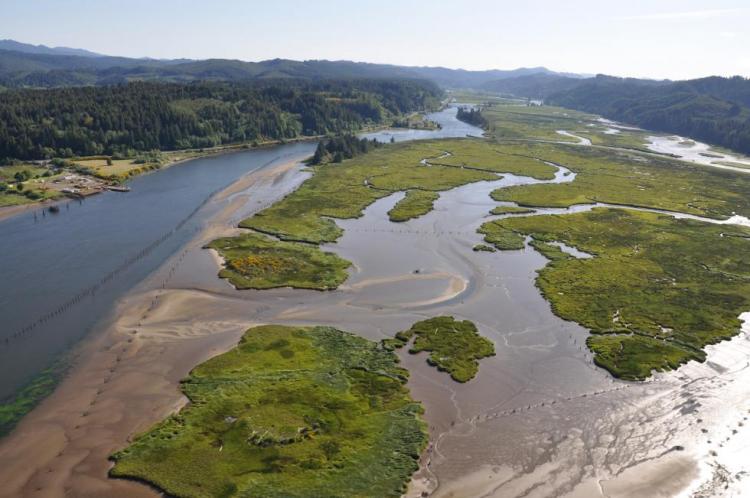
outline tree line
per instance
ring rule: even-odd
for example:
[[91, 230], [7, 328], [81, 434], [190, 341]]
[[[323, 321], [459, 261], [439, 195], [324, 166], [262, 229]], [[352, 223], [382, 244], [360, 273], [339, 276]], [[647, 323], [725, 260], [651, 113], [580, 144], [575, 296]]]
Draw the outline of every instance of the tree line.
[[486, 118], [482, 114], [480, 108], [467, 108], [462, 106], [458, 108], [457, 115], [457, 119], [472, 125], [482, 128], [486, 128], [488, 125]]
[[365, 153], [374, 148], [384, 145], [375, 139], [370, 140], [365, 138], [360, 139], [352, 135], [341, 135], [324, 141], [320, 141], [309, 164], [315, 165], [327, 163], [339, 163], [346, 159]]
[[218, 145], [291, 139], [296, 137], [352, 133], [371, 123], [381, 123], [403, 113], [434, 107], [442, 94], [435, 84], [419, 80], [368, 79], [303, 81], [286, 79], [243, 82], [205, 82], [184, 84], [149, 82], [138, 82], [109, 86], [11, 90], [0, 92], [0, 158], [35, 159], [96, 155], [131, 157], [141, 151], [214, 147]]

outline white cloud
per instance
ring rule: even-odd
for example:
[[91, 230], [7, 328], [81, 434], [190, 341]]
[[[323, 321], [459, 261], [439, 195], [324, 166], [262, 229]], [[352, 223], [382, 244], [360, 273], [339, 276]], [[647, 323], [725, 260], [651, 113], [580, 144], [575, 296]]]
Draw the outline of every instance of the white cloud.
[[690, 11], [676, 12], [658, 13], [630, 16], [618, 17], [617, 20], [635, 21], [642, 20], [676, 20], [703, 19], [721, 17], [750, 11], [748, 8], [734, 8], [732, 9], [713, 9]]

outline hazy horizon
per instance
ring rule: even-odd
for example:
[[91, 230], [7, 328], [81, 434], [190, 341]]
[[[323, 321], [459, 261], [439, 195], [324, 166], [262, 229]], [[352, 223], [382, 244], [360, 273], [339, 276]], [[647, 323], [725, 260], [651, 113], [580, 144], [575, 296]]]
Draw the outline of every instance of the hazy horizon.
[[163, 59], [204, 59], [215, 58], [257, 61], [278, 58], [296, 60], [334, 60], [474, 70], [503, 69], [543, 66], [555, 71], [664, 79], [686, 79], [707, 76], [750, 76], [750, 56], [743, 49], [750, 37], [745, 27], [750, 21], [750, 6], [739, 0], [713, 2], [664, 0], [659, 2], [635, 0], [625, 5], [605, 5], [589, 0], [578, 0], [562, 6], [556, 2], [537, 0], [524, 5], [479, 0], [467, 6], [455, 1], [431, 2], [420, 0], [397, 2], [390, 0], [355, 5], [339, 0], [328, 0], [314, 6], [292, 0], [281, 0], [273, 3], [233, 0], [218, 1], [209, 6], [197, 2], [169, 0], [154, 5], [142, 0], [131, 1], [126, 8], [113, 1], [72, 0], [61, 5], [50, 0], [33, 0], [19, 4], [2, 4], [7, 25], [0, 36], [25, 43], [81, 48], [106, 55]]

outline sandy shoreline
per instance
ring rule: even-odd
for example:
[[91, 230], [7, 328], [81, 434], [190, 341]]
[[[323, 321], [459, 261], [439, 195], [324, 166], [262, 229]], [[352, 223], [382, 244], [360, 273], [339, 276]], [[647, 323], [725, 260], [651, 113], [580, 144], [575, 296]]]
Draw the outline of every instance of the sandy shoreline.
[[[178, 289], [161, 289], [161, 284], [190, 252], [204, 252], [201, 245], [217, 236], [232, 233], [235, 218], [248, 214], [240, 211], [248, 201], [242, 195], [229, 202], [198, 236], [119, 303], [111, 318], [77, 348], [77, 360], [70, 373], [52, 394], [22, 420], [9, 436], [0, 441], [0, 497], [38, 496], [43, 497], [152, 497], [160, 495], [148, 487], [131, 481], [108, 479], [109, 455], [126, 444], [131, 436], [146, 429], [183, 405], [185, 401], [178, 388], [179, 381], [197, 364], [234, 346], [246, 328], [255, 324], [251, 319], [228, 319], [223, 316], [220, 298], [209, 293]], [[279, 165], [251, 172], [217, 195], [216, 202], [220, 202], [256, 183], [269, 182], [292, 171], [303, 157]]]

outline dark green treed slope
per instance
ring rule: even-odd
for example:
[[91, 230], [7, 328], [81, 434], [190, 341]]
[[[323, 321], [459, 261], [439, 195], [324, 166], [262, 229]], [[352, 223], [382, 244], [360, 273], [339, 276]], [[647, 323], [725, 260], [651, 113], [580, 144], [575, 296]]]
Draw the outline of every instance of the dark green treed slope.
[[585, 80], [571, 89], [552, 94], [547, 100], [552, 104], [599, 114], [608, 118], [634, 124], [648, 129], [684, 135], [745, 153], [750, 153], [750, 80], [741, 77], [727, 78], [716, 77], [670, 83], [599, 76], [595, 78]]
[[163, 150], [208, 147], [231, 143], [285, 139], [356, 131], [368, 124], [378, 124], [400, 114], [435, 106], [442, 92], [432, 83], [416, 80], [359, 80], [307, 82], [287, 79], [260, 82], [172, 84], [168, 83], [138, 83], [101, 87], [79, 87], [42, 90], [13, 90], [0, 93], [0, 158], [35, 159], [59, 156], [112, 154], [131, 155], [136, 151]]
[[472, 125], [482, 128], [486, 128], [488, 124], [487, 120], [483, 116], [480, 109], [474, 108], [468, 109], [464, 107], [459, 107], [456, 117], [461, 121], [465, 122]]
[[584, 79], [544, 73], [533, 74], [490, 81], [483, 84], [482, 89], [488, 91], [536, 99], [545, 99], [551, 94], [573, 88], [582, 83]]
[[425, 424], [418, 418], [422, 407], [411, 399], [405, 385], [407, 371], [397, 366], [397, 356], [375, 343], [329, 327], [304, 328], [269, 325], [249, 329], [237, 347], [196, 367], [182, 383], [182, 390], [192, 403], [134, 440], [131, 445], [113, 455], [112, 476], [143, 480], [174, 496], [183, 498], [242, 497], [286, 498], [381, 498], [401, 496], [412, 473], [418, 468], [417, 460], [427, 441]]

